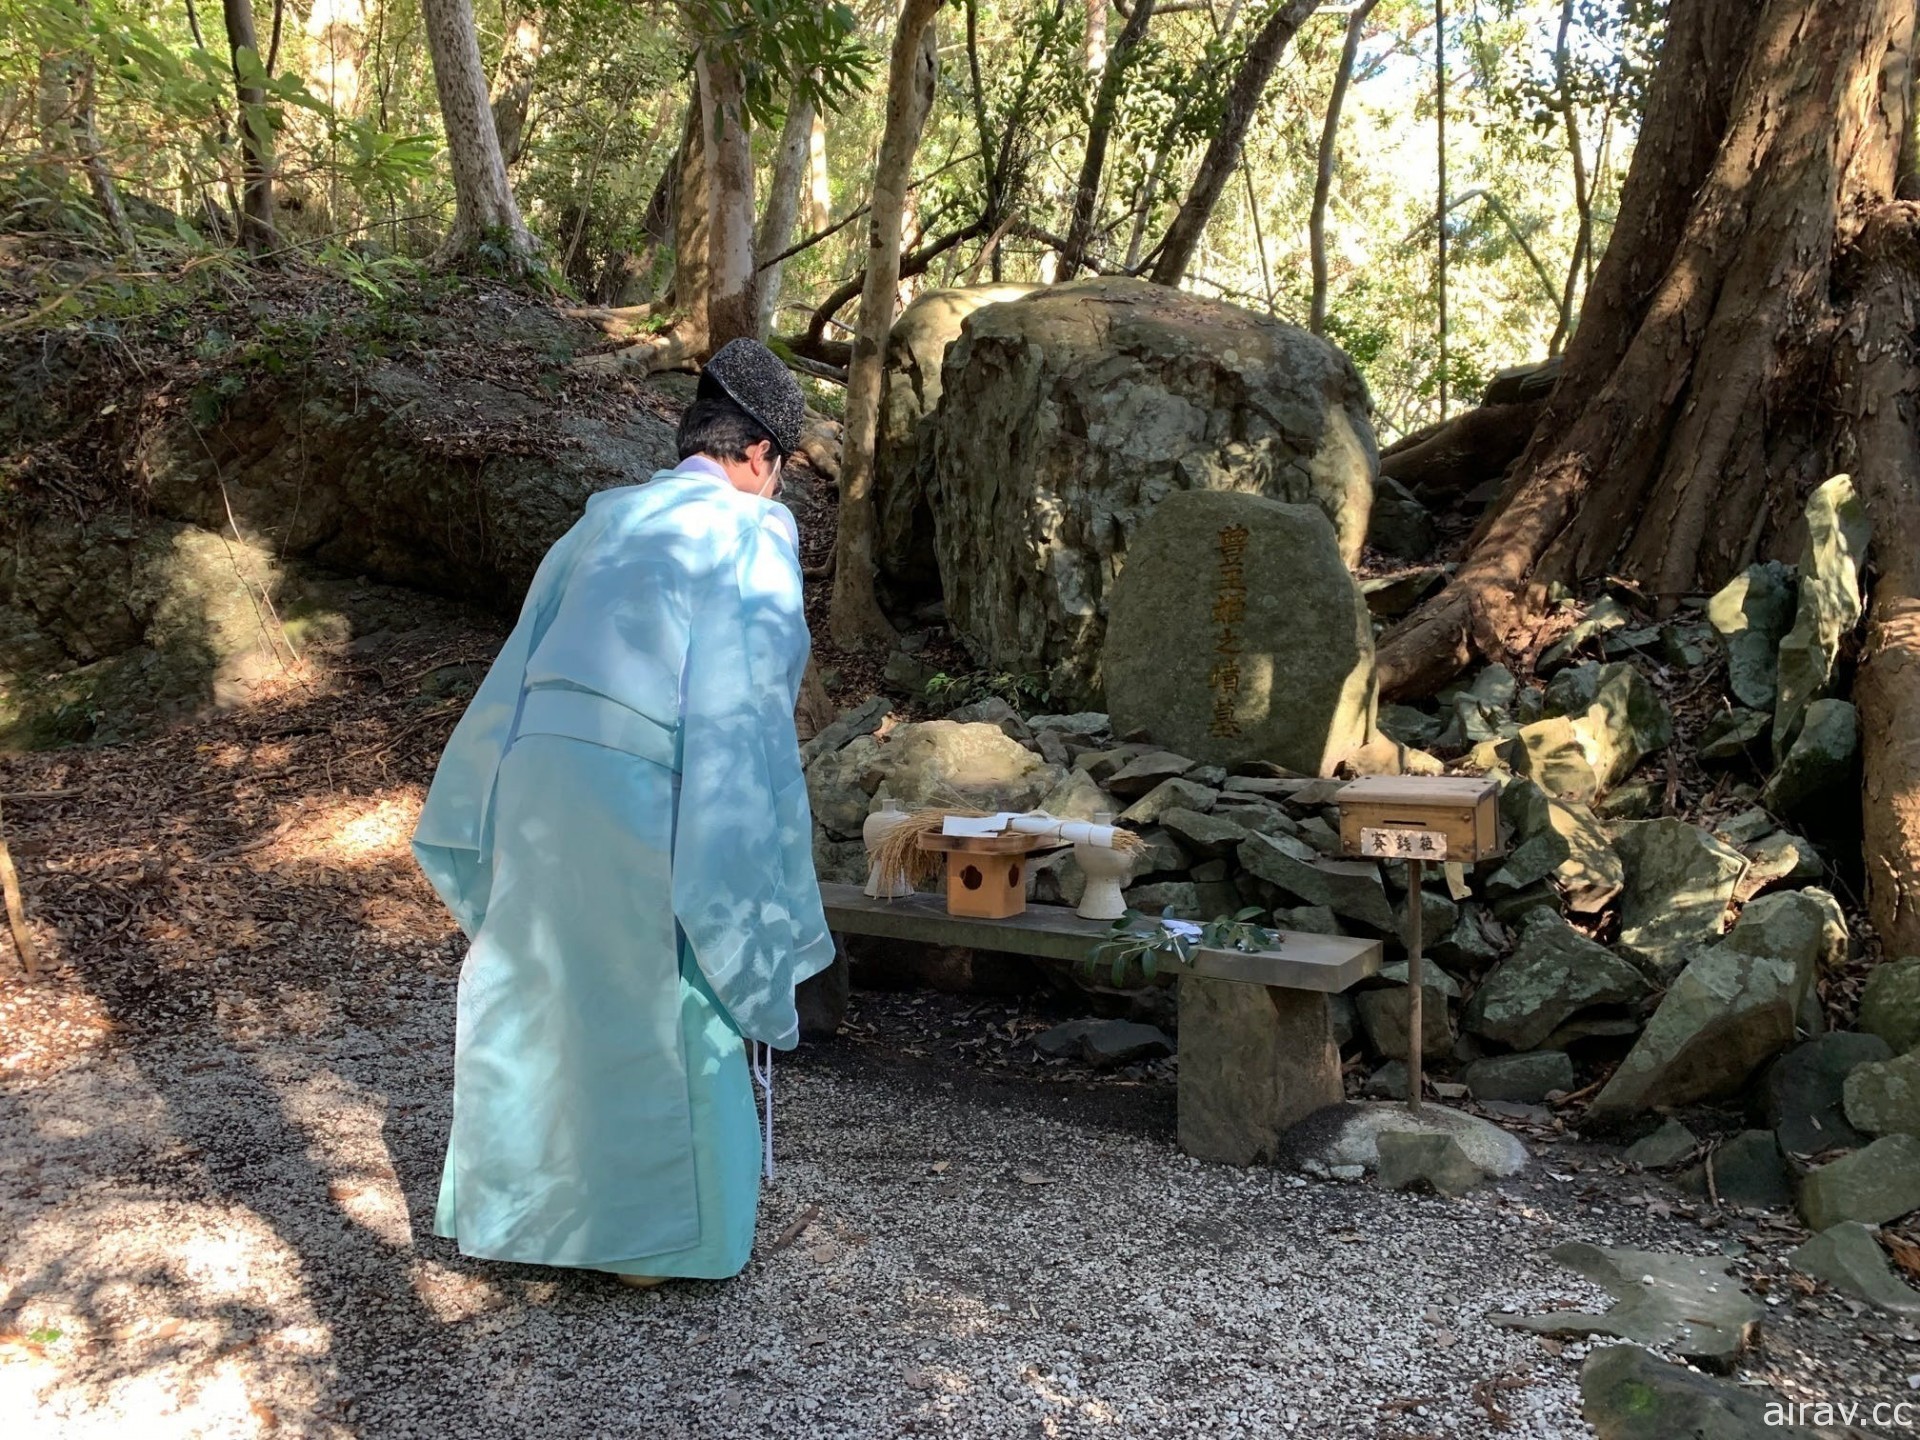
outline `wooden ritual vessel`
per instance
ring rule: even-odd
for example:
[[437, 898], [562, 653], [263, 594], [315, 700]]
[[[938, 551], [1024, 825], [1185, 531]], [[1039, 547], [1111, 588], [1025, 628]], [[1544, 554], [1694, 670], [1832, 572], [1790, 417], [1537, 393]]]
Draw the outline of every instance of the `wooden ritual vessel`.
[[1042, 837], [1017, 833], [978, 837], [925, 833], [918, 837], [919, 848], [945, 854], [947, 911], [950, 915], [989, 919], [1007, 919], [1025, 912], [1027, 855], [1047, 842]]

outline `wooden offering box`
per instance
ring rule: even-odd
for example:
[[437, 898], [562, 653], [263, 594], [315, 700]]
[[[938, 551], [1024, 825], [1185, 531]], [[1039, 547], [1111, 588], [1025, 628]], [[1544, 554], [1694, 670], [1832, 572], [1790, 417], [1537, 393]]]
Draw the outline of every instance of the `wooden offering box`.
[[1498, 785], [1480, 777], [1366, 777], [1343, 786], [1333, 796], [1340, 813], [1340, 833], [1343, 853], [1356, 857], [1471, 863], [1501, 853], [1497, 809]]
[[989, 919], [1007, 919], [1026, 911], [1026, 855], [1041, 843], [1040, 837], [1018, 833], [984, 837], [963, 837], [935, 833], [921, 835], [917, 842], [923, 850], [945, 852], [947, 911], [950, 915]]

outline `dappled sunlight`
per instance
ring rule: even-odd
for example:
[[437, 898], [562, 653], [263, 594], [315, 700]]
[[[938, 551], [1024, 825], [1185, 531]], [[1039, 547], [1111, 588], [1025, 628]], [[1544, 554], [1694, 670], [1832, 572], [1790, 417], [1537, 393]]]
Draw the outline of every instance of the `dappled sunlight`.
[[253, 864], [336, 869], [363, 869], [412, 863], [408, 843], [424, 796], [410, 786], [404, 790], [366, 795], [332, 795], [313, 803], [304, 803], [274, 831], [271, 842], [252, 854]]
[[459, 1270], [436, 1261], [420, 1259], [408, 1266], [408, 1279], [413, 1293], [427, 1313], [440, 1323], [454, 1325], [473, 1320], [512, 1302], [513, 1296], [483, 1272]]
[[388, 1103], [386, 1096], [361, 1088], [329, 1069], [310, 1074], [275, 1077], [282, 1114], [307, 1137], [307, 1155], [314, 1173], [328, 1177], [326, 1199], [345, 1218], [383, 1245], [399, 1249], [412, 1244], [410, 1214], [382, 1134]]
[[20, 1227], [9, 1248], [16, 1280], [0, 1292], [0, 1328], [39, 1341], [23, 1364], [0, 1363], [0, 1414], [10, 1399], [59, 1426], [63, 1435], [111, 1434], [116, 1416], [140, 1415], [142, 1436], [255, 1434], [274, 1427], [282, 1417], [260, 1411], [256, 1399], [262, 1372], [274, 1372], [274, 1394], [318, 1399], [326, 1384], [333, 1335], [307, 1301], [298, 1257], [262, 1219], [243, 1208], [204, 1202], [137, 1200], [102, 1192]]

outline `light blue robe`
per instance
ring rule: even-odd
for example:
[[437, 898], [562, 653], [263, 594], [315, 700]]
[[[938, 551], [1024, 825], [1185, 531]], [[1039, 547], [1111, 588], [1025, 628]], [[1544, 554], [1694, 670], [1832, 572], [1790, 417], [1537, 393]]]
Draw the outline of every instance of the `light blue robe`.
[[746, 1264], [757, 1210], [760, 1134], [741, 1036], [784, 1049], [798, 1041], [794, 988], [833, 958], [812, 863], [812, 824], [791, 715], [808, 652], [794, 522], [782, 506], [739, 493], [697, 459], [644, 485], [601, 492], [541, 563], [516, 626], [444, 750], [414, 838], [415, 857], [472, 942], [458, 985], [454, 1114], [435, 1227], [471, 1256], [633, 1273], [725, 1278]]

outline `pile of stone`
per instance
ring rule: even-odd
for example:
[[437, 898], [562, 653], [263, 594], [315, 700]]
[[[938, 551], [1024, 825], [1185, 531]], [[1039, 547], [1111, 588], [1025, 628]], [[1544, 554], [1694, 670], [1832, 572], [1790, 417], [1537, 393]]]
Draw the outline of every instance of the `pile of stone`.
[[[1380, 938], [1389, 961], [1379, 976], [1335, 1002], [1344, 1048], [1370, 1058], [1370, 1093], [1403, 1094], [1408, 1037], [1404, 938], [1417, 903], [1426, 940], [1422, 1044], [1443, 1093], [1518, 1114], [1602, 1079], [1585, 1112], [1589, 1128], [1643, 1133], [1666, 1111], [1751, 1099], [1753, 1130], [1712, 1144], [1675, 1123], [1644, 1137], [1633, 1158], [1726, 1203], [1799, 1208], [1810, 1224], [1879, 1223], [1920, 1206], [1920, 1033], [1920, 958], [1876, 971], [1860, 1034], [1826, 1034], [1818, 986], [1849, 958], [1848, 920], [1824, 882], [1848, 835], [1845, 800], [1856, 792], [1853, 708], [1834, 692], [1844, 639], [1857, 621], [1864, 524], [1844, 476], [1815, 492], [1800, 567], [1758, 564], [1713, 598], [1653, 627], [1603, 600], [1540, 663], [1537, 685], [1492, 665], [1424, 707], [1374, 706], [1366, 589], [1338, 573], [1337, 539], [1320, 513], [1263, 497], [1199, 492], [1166, 498], [1141, 532], [1113, 600], [1104, 664], [1111, 711], [1024, 716], [998, 700], [971, 705], [942, 720], [892, 727], [881, 699], [847, 715], [806, 747], [821, 876], [853, 883], [865, 874], [860, 825], [885, 800], [1114, 817], [1145, 840], [1127, 895], [1137, 912], [1206, 920], [1253, 907], [1282, 929]], [[1342, 857], [1334, 795], [1347, 775], [1477, 773], [1497, 780], [1507, 851], [1495, 861], [1438, 868], [1415, 897], [1402, 866]], [[1726, 697], [1692, 741], [1703, 766], [1748, 766], [1722, 775], [1709, 824], [1663, 815], [1677, 725], [1663, 694], [1724, 660]], [[1074, 905], [1085, 884], [1069, 851], [1030, 867], [1033, 900]], [[1240, 591], [1292, 598], [1286, 606], [1230, 605]], [[1234, 655], [1235, 685], [1221, 689], [1222, 654]]]

